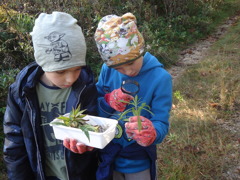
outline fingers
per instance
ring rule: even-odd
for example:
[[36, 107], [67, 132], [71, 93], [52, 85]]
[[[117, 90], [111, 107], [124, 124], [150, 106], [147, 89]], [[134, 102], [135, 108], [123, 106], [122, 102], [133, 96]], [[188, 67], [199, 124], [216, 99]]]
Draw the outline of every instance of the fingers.
[[149, 132], [149, 130], [146, 130], [142, 129], [139, 131], [138, 127], [134, 129], [127, 129], [125, 130], [126, 132], [129, 136], [129, 137], [133, 138], [135, 136], [148, 136]]
[[140, 132], [137, 130], [133, 132], [126, 130], [126, 132], [129, 138], [130, 138], [136, 141], [139, 145], [143, 146], [147, 146], [151, 144], [152, 144], [156, 137], [155, 135], [152, 135], [148, 132], [150, 131], [140, 131]]
[[94, 148], [95, 147], [87, 146], [87, 151], [92, 151]]
[[126, 133], [128, 136], [130, 138], [136, 141], [139, 145], [144, 146], [148, 146], [152, 144], [156, 138], [156, 133], [155, 129], [150, 129], [144, 130], [138, 131], [140, 130], [134, 130], [126, 129]]
[[70, 139], [70, 150], [76, 153], [78, 153], [78, 150], [76, 146], [77, 142], [78, 141], [74, 139]]
[[124, 100], [128, 102], [129, 102], [134, 99], [134, 97], [130, 95], [123, 93], [122, 98]]
[[70, 139], [64, 139], [63, 144], [66, 148], [70, 149]]
[[129, 122], [138, 122], [138, 119], [139, 117], [142, 122], [146, 121], [146, 118], [142, 116], [133, 116], [129, 118]]
[[[125, 128], [128, 130], [138, 130], [138, 122], [129, 122], [125, 123]], [[142, 127], [141, 130], [146, 130], [151, 128], [152, 127], [152, 123], [143, 121], [144, 122], [141, 122]]]
[[69, 138], [65, 139], [64, 138], [63, 145], [70, 150], [75, 153], [82, 154], [86, 152], [87, 151], [91, 151], [95, 148], [93, 147], [87, 146], [84, 144], [79, 142], [78, 143], [76, 139], [67, 139]]
[[[148, 119], [142, 116], [134, 116], [130, 118], [129, 117], [129, 122], [125, 123], [125, 131], [128, 137], [134, 140], [139, 144], [142, 146], [147, 146], [153, 143], [156, 138], [156, 131], [151, 121]], [[138, 128], [138, 120], [140, 117], [142, 127], [140, 131]]]
[[128, 104], [117, 100], [115, 101], [111, 101], [109, 102], [111, 107], [120, 112], [123, 112], [125, 109], [127, 105]]
[[115, 109], [120, 112], [122, 112], [126, 109], [127, 103], [122, 102], [118, 101], [120, 102], [115, 101]]
[[123, 93], [121, 89], [117, 89], [112, 92], [114, 92], [113, 95], [115, 100], [122, 100], [128, 102], [129, 102], [134, 99], [134, 97], [128, 94], [124, 93]]
[[123, 112], [125, 109], [127, 105], [130, 101], [134, 99], [134, 97], [125, 93], [124, 94], [120, 88], [114, 90], [110, 93], [109, 93], [104, 96], [107, 103], [114, 109], [118, 111]]
[[85, 145], [81, 143], [77, 143], [76, 145], [78, 152], [78, 153], [82, 154], [87, 151], [86, 145]]
[[119, 95], [119, 99], [121, 99], [125, 101], [129, 102], [134, 99], [134, 97], [128, 94], [121, 92]]
[[87, 146], [86, 145], [81, 143], [77, 143], [76, 146], [78, 150], [78, 153], [82, 154], [83, 153], [87, 151], [92, 151], [94, 148], [95, 147]]

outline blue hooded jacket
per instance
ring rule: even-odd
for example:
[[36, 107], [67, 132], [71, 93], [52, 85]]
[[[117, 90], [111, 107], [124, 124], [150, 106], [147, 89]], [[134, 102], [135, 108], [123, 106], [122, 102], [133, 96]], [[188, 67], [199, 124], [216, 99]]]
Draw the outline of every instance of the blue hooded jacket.
[[[113, 118], [118, 119], [120, 112], [117, 112], [108, 105], [105, 100], [104, 97], [105, 94], [121, 87], [121, 84], [123, 80], [131, 79], [136, 81], [140, 84], [140, 89], [137, 94], [141, 102], [145, 103], [151, 107], [151, 111], [154, 115], [144, 110], [141, 115], [151, 120], [156, 130], [157, 134], [156, 140], [154, 141], [153, 145], [161, 143], [165, 137], [168, 132], [169, 126], [169, 117], [172, 104], [172, 81], [171, 76], [163, 67], [156, 57], [147, 52], [144, 56], [143, 60], [143, 64], [141, 69], [138, 75], [134, 77], [130, 77], [126, 75], [122, 74], [113, 68], [109, 68], [108, 66], [104, 64], [101, 71], [97, 84], [97, 89], [99, 94], [98, 103], [98, 112], [100, 116]], [[150, 164], [155, 163], [150, 156], [145, 156], [145, 159], [139, 156], [138, 160], [136, 159], [131, 159], [131, 152], [129, 152], [129, 157], [123, 156], [118, 153], [113, 157], [114, 159], [113, 163], [115, 170], [125, 173], [132, 173], [141, 171], [153, 166]], [[133, 147], [132, 143], [136, 146], [140, 146], [133, 140], [128, 138], [125, 132], [124, 121], [120, 120], [118, 124], [117, 134], [114, 139], [110, 145], [119, 144], [123, 150], [127, 147], [129, 151], [134, 151], [134, 148], [128, 148]], [[143, 148], [135, 153], [142, 153], [141, 151], [148, 151]], [[104, 154], [104, 148], [101, 153]], [[149, 149], [153, 147], [150, 145]], [[105, 148], [109, 148], [108, 146]], [[100, 172], [101, 170], [97, 171]], [[101, 163], [100, 166], [101, 169]]]
[[[32, 63], [23, 69], [18, 75], [15, 82], [10, 86], [6, 110], [3, 123], [5, 136], [4, 149], [4, 159], [6, 166], [9, 180], [24, 180], [29, 179], [44, 180], [46, 179], [44, 171], [44, 152], [43, 133], [42, 131], [40, 110], [35, 88], [43, 72], [42, 68], [35, 63]], [[97, 113], [96, 107], [97, 103], [97, 92], [92, 71], [87, 67], [83, 68], [79, 77], [75, 83], [73, 84], [71, 93], [67, 102], [67, 112], [71, 111], [72, 107], [76, 108], [81, 102], [81, 108], [86, 109], [88, 114], [96, 115]], [[67, 166], [69, 180], [92, 180], [96, 179], [95, 174], [98, 164], [97, 151], [87, 152], [83, 154], [76, 154], [63, 147]]]

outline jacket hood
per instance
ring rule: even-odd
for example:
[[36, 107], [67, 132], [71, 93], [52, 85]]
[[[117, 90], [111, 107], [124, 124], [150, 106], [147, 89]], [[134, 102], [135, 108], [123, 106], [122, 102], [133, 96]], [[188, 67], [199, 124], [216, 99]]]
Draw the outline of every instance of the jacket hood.
[[152, 69], [159, 67], [163, 68], [164, 67], [163, 64], [160, 63], [156, 57], [152, 55], [148, 52], [146, 52], [143, 59], [143, 63], [142, 68], [140, 72], [141, 73], [143, 73]]
[[16, 80], [13, 85], [12, 87], [15, 87], [17, 92], [19, 92], [19, 96], [21, 97], [23, 95], [24, 91], [31, 88], [35, 86], [38, 81], [38, 80], [43, 73], [43, 71], [40, 66], [39, 66], [34, 62], [28, 65], [20, 71], [16, 78]]

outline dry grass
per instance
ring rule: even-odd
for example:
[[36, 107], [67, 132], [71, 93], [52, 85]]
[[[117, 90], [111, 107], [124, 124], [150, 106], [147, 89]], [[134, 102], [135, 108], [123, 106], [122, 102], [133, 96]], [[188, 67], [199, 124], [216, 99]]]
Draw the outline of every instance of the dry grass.
[[178, 81], [174, 88], [174, 107], [172, 111], [170, 133], [162, 144], [158, 147], [159, 161], [158, 167], [159, 179], [175, 179], [179, 180], [198, 179], [224, 179], [223, 174], [229, 167], [229, 162], [235, 163], [236, 159], [240, 160], [239, 143], [237, 133], [226, 129], [219, 125], [219, 121], [227, 123], [232, 123], [228, 120], [240, 109], [240, 100], [239, 96], [240, 92], [240, 53], [239, 49], [240, 43], [239, 39], [240, 27], [240, 23], [237, 23], [225, 37], [214, 44], [207, 57], [200, 63], [188, 69]]

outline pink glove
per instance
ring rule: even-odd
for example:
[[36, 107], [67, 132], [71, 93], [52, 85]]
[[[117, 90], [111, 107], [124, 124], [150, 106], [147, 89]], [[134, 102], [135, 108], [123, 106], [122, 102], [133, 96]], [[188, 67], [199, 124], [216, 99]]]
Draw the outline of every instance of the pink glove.
[[156, 131], [151, 121], [148, 119], [142, 116], [140, 116], [140, 117], [142, 124], [142, 128], [139, 132], [138, 127], [138, 116], [133, 116], [129, 118], [129, 122], [125, 123], [126, 132], [128, 136], [129, 137], [133, 139], [140, 145], [146, 147], [144, 146], [148, 146], [152, 144], [156, 138]]
[[92, 151], [94, 148], [78, 142], [77, 141], [76, 139], [64, 139], [63, 144], [65, 147], [72, 151], [76, 153], [82, 154], [87, 151]]
[[121, 100], [128, 102], [129, 102], [134, 99], [132, 96], [122, 92], [123, 91], [119, 88], [120, 89], [116, 89], [112, 91], [112, 92], [105, 95], [105, 99], [108, 104], [114, 109], [118, 111], [123, 112], [125, 110], [126, 106], [129, 103], [121, 102]]

